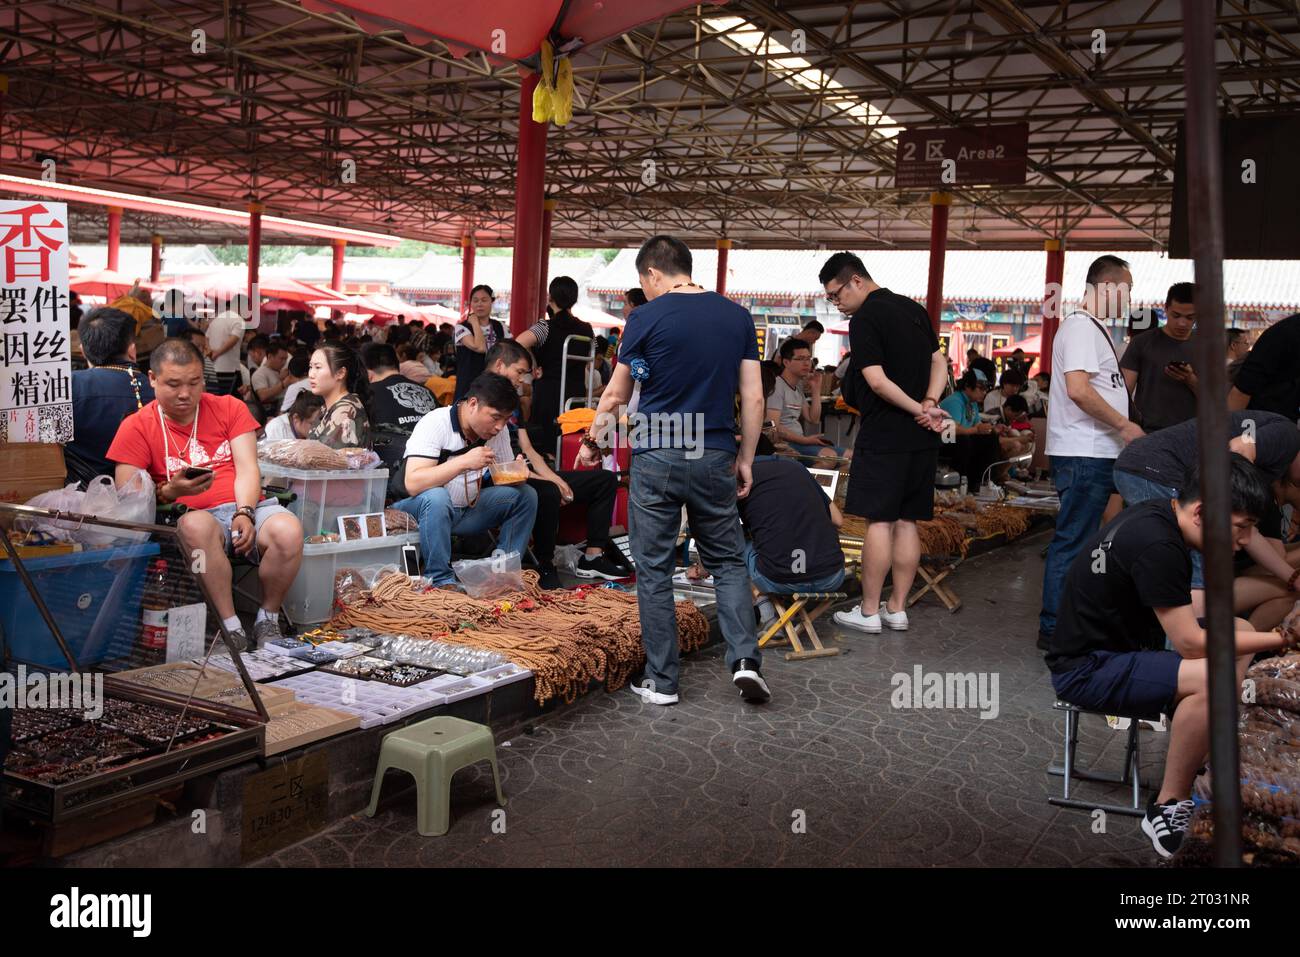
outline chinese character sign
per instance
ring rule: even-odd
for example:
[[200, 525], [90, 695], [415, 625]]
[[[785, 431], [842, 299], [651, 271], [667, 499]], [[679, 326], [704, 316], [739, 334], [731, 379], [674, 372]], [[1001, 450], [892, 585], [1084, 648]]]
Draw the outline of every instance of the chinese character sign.
[[38, 201], [0, 201], [0, 333], [3, 337], [0, 356], [0, 442], [68, 443], [72, 438], [69, 296], [67, 204]]

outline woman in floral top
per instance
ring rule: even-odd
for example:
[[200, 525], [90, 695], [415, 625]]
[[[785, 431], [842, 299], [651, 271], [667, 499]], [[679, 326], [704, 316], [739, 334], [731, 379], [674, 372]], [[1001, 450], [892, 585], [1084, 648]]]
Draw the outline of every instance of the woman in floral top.
[[370, 424], [364, 403], [364, 396], [367, 390], [367, 379], [362, 370], [360, 360], [353, 351], [337, 343], [330, 342], [320, 346], [311, 357], [308, 374], [310, 390], [325, 401], [325, 411], [319, 423], [308, 436], [333, 448], [371, 448]]

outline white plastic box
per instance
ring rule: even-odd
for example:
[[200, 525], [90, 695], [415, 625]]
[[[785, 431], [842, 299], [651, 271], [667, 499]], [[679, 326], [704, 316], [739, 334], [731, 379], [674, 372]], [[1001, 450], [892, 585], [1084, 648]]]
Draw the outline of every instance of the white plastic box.
[[302, 565], [284, 600], [283, 607], [295, 625], [318, 624], [332, 618], [335, 575], [338, 570], [345, 567], [360, 568], [375, 565], [395, 565], [400, 569], [402, 565], [401, 548], [407, 544], [418, 544], [419, 536], [416, 531], [377, 539], [366, 539], [350, 542], [304, 544]]
[[301, 521], [306, 536], [339, 532], [337, 519], [341, 516], [383, 511], [389, 472], [386, 468], [363, 470], [306, 470], [287, 467], [259, 459], [259, 467], [264, 484], [286, 486], [298, 496], [288, 507]]

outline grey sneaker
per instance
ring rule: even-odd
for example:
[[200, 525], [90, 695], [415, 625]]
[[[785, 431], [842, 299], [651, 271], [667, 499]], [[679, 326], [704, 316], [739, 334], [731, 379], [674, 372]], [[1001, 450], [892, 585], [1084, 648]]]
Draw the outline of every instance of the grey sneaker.
[[272, 618], [256, 621], [253, 628], [253, 644], [250, 650], [256, 650], [267, 642], [284, 638], [285, 636], [281, 629], [279, 616]]
[[243, 627], [229, 631], [231, 644], [236, 652], [242, 653], [246, 651], [250, 650], [250, 641]]

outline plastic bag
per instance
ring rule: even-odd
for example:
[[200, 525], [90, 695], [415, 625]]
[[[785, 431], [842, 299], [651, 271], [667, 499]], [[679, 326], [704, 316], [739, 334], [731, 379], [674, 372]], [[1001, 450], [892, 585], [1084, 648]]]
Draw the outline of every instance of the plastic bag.
[[314, 440], [291, 439], [264, 441], [258, 445], [258, 458], [285, 467], [306, 470], [346, 470], [349, 466], [348, 457], [341, 452]]
[[564, 545], [556, 547], [553, 560], [556, 569], [564, 569], [572, 573], [576, 570], [578, 562], [582, 556], [583, 550], [575, 545]]
[[[77, 513], [89, 517], [144, 524], [154, 524], [156, 512], [156, 495], [154, 483], [147, 473], [139, 471], [120, 489], [110, 476], [99, 476], [90, 482], [87, 491], [81, 492], [75, 483], [58, 490], [38, 495], [26, 504], [33, 507]], [[59, 540], [77, 542], [90, 547], [102, 547], [118, 542], [143, 542], [149, 538], [150, 532], [118, 529], [86, 522], [42, 519], [19, 519], [16, 525], [23, 531], [38, 530], [47, 532]]]
[[453, 563], [452, 570], [469, 595], [474, 598], [489, 598], [508, 593], [522, 591], [524, 586], [520, 552], [503, 553], [498, 552], [487, 558], [476, 560], [464, 560]]

